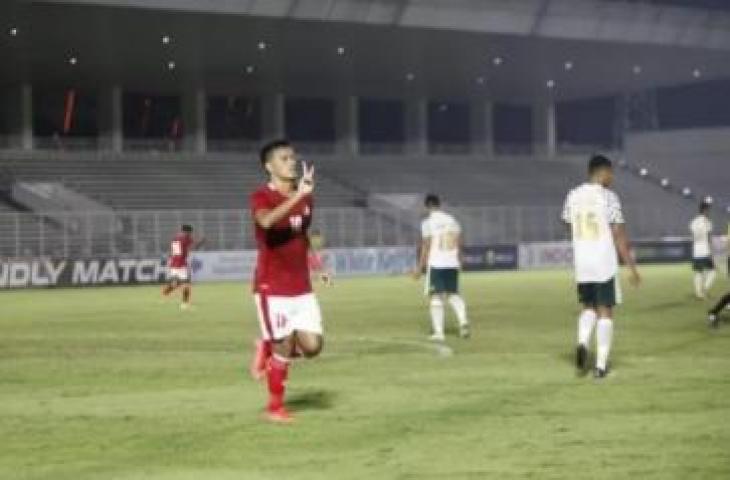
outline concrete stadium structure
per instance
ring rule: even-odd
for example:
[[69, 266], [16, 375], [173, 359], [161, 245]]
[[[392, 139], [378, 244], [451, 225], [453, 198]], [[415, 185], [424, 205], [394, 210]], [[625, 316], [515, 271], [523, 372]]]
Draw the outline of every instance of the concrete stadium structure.
[[[418, 195], [429, 189], [443, 194], [452, 207], [481, 208], [472, 228], [474, 242], [555, 239], [565, 234], [554, 221], [566, 189], [582, 177], [585, 155], [600, 148], [621, 160], [619, 188], [643, 238], [685, 234], [686, 222], [700, 198], [710, 194], [721, 206], [730, 202], [724, 183], [713, 173], [726, 168], [730, 144], [725, 129], [714, 130], [712, 152], [700, 149], [696, 131], [658, 132], [656, 90], [730, 79], [730, 12], [657, 3], [596, 0], [451, 1], [421, 0], [279, 0], [214, 3], [194, 0], [112, 1], [26, 0], [0, 4], [0, 91], [0, 169], [17, 182], [58, 182], [118, 211], [162, 211], [170, 226], [150, 226], [146, 251], [153, 251], [181, 218], [209, 218], [192, 212], [242, 209], [246, 202], [244, 192], [261, 179], [254, 151], [263, 139], [291, 135], [299, 99], [318, 99], [331, 132], [322, 137], [296, 139], [302, 151], [320, 167], [319, 201], [337, 221], [322, 222], [337, 244], [394, 244], [413, 240], [413, 218], [389, 215], [376, 207], [379, 195]], [[73, 250], [93, 254], [94, 235], [48, 219], [49, 212], [31, 208], [22, 221], [5, 216], [4, 225], [15, 230], [15, 238], [4, 240], [3, 256], [49, 254], [45, 240], [41, 249], [38, 230], [57, 236], [53, 254]], [[45, 90], [72, 91], [91, 97], [92, 136], [57, 134], [37, 126]], [[127, 136], [126, 96], [134, 92], [173, 99], [182, 125], [177, 135]], [[211, 103], [214, 98], [252, 98], [253, 135], [220, 139], [211, 130]], [[363, 126], [363, 112], [375, 99], [397, 103], [395, 126], [403, 135], [385, 142], [374, 141]], [[232, 225], [242, 218], [203, 222], [218, 232], [219, 248], [239, 248], [248, 243]], [[569, 141], [569, 131], [591, 121], [605, 125], [601, 144]], [[492, 215], [525, 217], [525, 225], [541, 224], [534, 231], [484, 219]], [[595, 98], [609, 99], [604, 109], [576, 115], [570, 107]], [[112, 219], [101, 252], [117, 252], [117, 219]], [[670, 145], [669, 138], [683, 149], [654, 151], [651, 145]], [[503, 112], [506, 106], [521, 109], [518, 122]], [[122, 253], [138, 253], [142, 247], [127, 241]], [[517, 209], [542, 207], [533, 218]], [[671, 178], [671, 187], [661, 188], [656, 179]], [[361, 225], [379, 224], [377, 236]], [[2, 208], [12, 211], [20, 205], [11, 201]], [[18, 245], [35, 241], [36, 247], [26, 250]], [[636, 175], [645, 166], [652, 175]], [[686, 184], [692, 194], [681, 195]]]

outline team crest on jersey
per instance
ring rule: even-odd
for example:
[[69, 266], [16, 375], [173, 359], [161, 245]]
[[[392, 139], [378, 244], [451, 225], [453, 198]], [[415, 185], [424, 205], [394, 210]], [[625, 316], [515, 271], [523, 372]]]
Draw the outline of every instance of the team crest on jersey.
[[309, 206], [305, 206], [304, 209], [304, 216], [309, 216], [311, 212]]
[[291, 216], [289, 219], [291, 227], [295, 230], [301, 230], [303, 222], [302, 216], [300, 215], [294, 215], [296, 216]]

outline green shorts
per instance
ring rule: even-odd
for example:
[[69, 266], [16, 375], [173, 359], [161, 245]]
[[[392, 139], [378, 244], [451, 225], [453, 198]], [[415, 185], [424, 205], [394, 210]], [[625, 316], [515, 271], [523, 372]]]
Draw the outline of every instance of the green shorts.
[[609, 307], [614, 307], [617, 303], [617, 292], [615, 278], [602, 283], [578, 283], [577, 287], [579, 302], [584, 305], [598, 307], [598, 306]]
[[458, 293], [458, 286], [459, 270], [456, 268], [429, 268], [428, 272], [427, 289], [427, 294], [454, 294]]
[[712, 257], [704, 257], [700, 258], [693, 258], [692, 263], [692, 267], [693, 271], [698, 272], [706, 271], [715, 269], [714, 262]]

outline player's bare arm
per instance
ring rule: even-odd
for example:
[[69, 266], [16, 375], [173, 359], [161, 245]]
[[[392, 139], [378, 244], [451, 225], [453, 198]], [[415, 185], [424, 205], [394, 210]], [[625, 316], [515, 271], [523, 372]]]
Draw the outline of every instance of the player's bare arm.
[[459, 263], [459, 268], [462, 269], [464, 264], [464, 259], [463, 252], [464, 248], [463, 241], [463, 237], [460, 232], [458, 235], [457, 233], [456, 244], [457, 248], [458, 252], [457, 252]]
[[413, 272], [413, 276], [415, 279], [419, 279], [423, 273], [426, 268], [428, 261], [428, 256], [430, 251], [431, 245], [431, 238], [427, 237], [422, 240], [420, 244], [419, 253], [419, 257], [417, 265]]
[[630, 274], [630, 283], [634, 286], [638, 286], [641, 282], [641, 278], [636, 266], [636, 264], [631, 254], [629, 244], [630, 244], [624, 223], [622, 224], [612, 224], [611, 227], [612, 233], [617, 250], [622, 261], [627, 268], [629, 268]]

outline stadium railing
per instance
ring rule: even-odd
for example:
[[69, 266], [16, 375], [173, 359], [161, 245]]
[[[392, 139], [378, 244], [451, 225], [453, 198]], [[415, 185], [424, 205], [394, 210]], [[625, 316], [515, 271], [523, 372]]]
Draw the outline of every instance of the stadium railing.
[[[196, 234], [206, 237], [206, 250], [231, 250], [250, 249], [255, 247], [250, 216], [246, 210], [115, 210], [113, 215], [74, 212], [64, 221], [30, 213], [0, 213], [0, 258], [22, 258], [43, 256], [63, 258], [118, 257], [157, 257], [166, 254], [170, 240], [184, 222], [193, 224]], [[549, 206], [498, 207], [451, 207], [447, 208], [462, 222], [465, 245], [515, 244], [525, 242], [556, 241], [567, 239], [567, 230], [560, 220], [561, 207]], [[313, 226], [322, 232], [328, 247], [349, 247], [415, 245], [418, 239], [419, 212], [395, 212], [396, 218], [387, 218], [364, 207], [318, 208]], [[656, 206], [639, 206], [626, 210], [631, 238], [650, 240], [687, 236], [687, 219]]]

